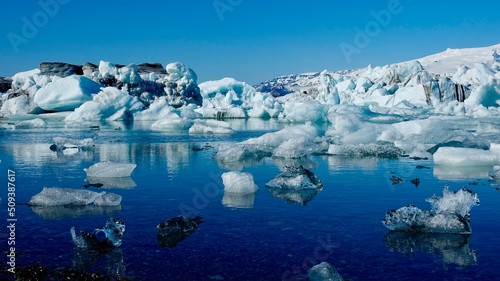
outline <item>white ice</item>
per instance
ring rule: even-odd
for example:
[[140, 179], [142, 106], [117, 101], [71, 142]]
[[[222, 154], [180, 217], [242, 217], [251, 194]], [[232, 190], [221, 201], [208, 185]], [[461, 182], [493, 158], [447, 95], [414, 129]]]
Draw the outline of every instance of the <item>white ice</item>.
[[117, 163], [107, 161], [109, 162], [100, 162], [92, 165], [88, 168], [84, 170], [88, 177], [99, 178], [111, 178], [130, 177], [132, 171], [136, 168], [137, 164], [127, 163]]
[[500, 144], [492, 144], [489, 150], [476, 149], [470, 148], [446, 147], [440, 147], [437, 151], [433, 156], [434, 161], [435, 165], [458, 166], [467, 166], [471, 167], [478, 166], [491, 166], [500, 164]]
[[500, 179], [500, 165], [495, 165], [497, 166], [494, 166], [492, 170], [488, 172], [489, 177], [492, 179]]
[[228, 172], [222, 174], [222, 178], [225, 192], [239, 194], [249, 194], [254, 193], [258, 191], [258, 186], [254, 183], [254, 179], [252, 174], [245, 172], [232, 171]]
[[194, 120], [194, 121], [193, 125], [189, 128], [189, 134], [232, 134], [236, 132], [231, 128], [231, 124], [227, 122], [215, 120], [208, 119], [206, 120]]
[[116, 194], [104, 192], [98, 192], [82, 189], [61, 188], [53, 187], [44, 187], [41, 192], [33, 196], [28, 203], [28, 205], [35, 206], [42, 206], [46, 207], [55, 206], [83, 206], [91, 204], [98, 206], [117, 206], [121, 204], [122, 197]]
[[47, 127], [47, 122], [39, 118], [35, 118], [37, 119], [27, 120], [21, 121], [15, 124], [15, 128], [18, 129], [26, 129], [39, 128], [43, 128]]
[[75, 75], [55, 80], [44, 87], [37, 91], [34, 97], [34, 103], [38, 105], [41, 108], [48, 111], [71, 111], [88, 101], [92, 100], [92, 94], [97, 94], [100, 90], [101, 85], [84, 76], [77, 76]]

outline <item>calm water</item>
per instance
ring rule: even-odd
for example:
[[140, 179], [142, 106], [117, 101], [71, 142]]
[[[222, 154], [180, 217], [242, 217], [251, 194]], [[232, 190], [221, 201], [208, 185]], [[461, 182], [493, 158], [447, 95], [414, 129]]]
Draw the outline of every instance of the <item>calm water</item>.
[[[369, 158], [349, 159], [330, 156], [315, 156], [305, 159], [290, 161], [271, 159], [229, 167], [221, 166], [211, 159], [217, 145], [223, 142], [238, 142], [284, 126], [271, 121], [234, 121], [233, 127], [240, 131], [233, 136], [190, 136], [186, 134], [153, 132], [146, 130], [148, 124], [102, 126], [101, 130], [52, 128], [44, 129], [0, 131], [1, 183], [1, 225], [7, 225], [7, 168], [16, 170], [17, 204], [26, 202], [44, 186], [82, 188], [87, 182], [83, 169], [97, 162], [110, 160], [138, 164], [130, 179], [120, 183], [130, 188], [104, 189], [123, 196], [121, 207], [108, 207], [33, 209], [25, 205], [17, 205], [16, 245], [17, 267], [39, 264], [54, 270], [69, 268], [101, 273], [117, 279], [148, 280], [306, 280], [306, 269], [324, 260], [334, 265], [342, 276], [350, 280], [498, 280], [497, 270], [500, 266], [499, 239], [500, 192], [496, 190], [497, 184], [487, 181], [487, 169], [434, 169], [432, 160], [416, 161], [405, 158], [394, 160]], [[473, 234], [469, 237], [438, 235], [413, 236], [389, 233], [381, 222], [388, 210], [411, 203], [426, 209], [431, 206], [424, 200], [435, 193], [439, 195], [445, 183], [453, 190], [465, 186], [479, 194], [481, 205], [471, 210]], [[323, 181], [325, 188], [308, 202], [291, 202], [272, 195], [265, 187], [265, 183], [279, 173], [279, 166], [300, 164], [310, 169]], [[110, 253], [99, 255], [74, 249], [69, 230], [74, 225], [78, 231], [102, 227], [109, 217], [120, 217], [127, 223], [123, 245]], [[205, 221], [195, 233], [173, 248], [160, 247], [156, 239], [156, 224], [181, 214], [200, 215]], [[225, 196], [220, 175], [230, 169], [238, 169], [251, 173], [260, 189], [254, 196], [238, 197]], [[95, 150], [67, 155], [49, 151], [53, 136], [77, 138], [96, 137]], [[1, 251], [7, 252], [7, 230], [1, 227]], [[403, 178], [403, 184], [393, 185], [389, 179], [393, 175]], [[417, 187], [409, 181], [418, 177], [421, 182]], [[417, 164], [430, 169], [416, 169]], [[95, 191], [105, 190], [101, 188], [90, 188]], [[4, 270], [7, 259], [3, 256]]]

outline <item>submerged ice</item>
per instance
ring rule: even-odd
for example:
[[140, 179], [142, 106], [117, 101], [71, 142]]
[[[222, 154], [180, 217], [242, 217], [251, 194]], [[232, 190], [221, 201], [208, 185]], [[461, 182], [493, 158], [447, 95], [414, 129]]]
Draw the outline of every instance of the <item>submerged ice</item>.
[[80, 235], [76, 235], [75, 227], [71, 227], [70, 231], [72, 239], [76, 247], [83, 249], [95, 250], [100, 251], [105, 251], [117, 247], [121, 246], [122, 242], [122, 238], [125, 230], [125, 224], [123, 220], [119, 218], [109, 218], [103, 228], [98, 228], [91, 232], [81, 231]]
[[386, 217], [382, 223], [389, 229], [393, 231], [414, 232], [446, 233], [459, 234], [470, 234], [472, 231], [470, 225], [470, 209], [474, 206], [479, 205], [479, 199], [476, 193], [464, 187], [455, 192], [449, 190], [446, 185], [443, 189], [443, 197], [435, 195], [425, 200], [432, 205], [432, 210], [423, 210], [413, 205], [409, 205], [387, 212]]

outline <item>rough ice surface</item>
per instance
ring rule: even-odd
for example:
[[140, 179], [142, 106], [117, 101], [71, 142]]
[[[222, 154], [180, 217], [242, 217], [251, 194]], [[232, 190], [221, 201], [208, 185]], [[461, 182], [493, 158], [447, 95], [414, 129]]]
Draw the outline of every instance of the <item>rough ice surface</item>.
[[82, 189], [61, 188], [53, 187], [44, 187], [41, 192], [33, 196], [27, 204], [31, 206], [42, 206], [46, 207], [57, 206], [85, 206], [93, 203], [95, 206], [117, 206], [121, 204], [122, 197], [116, 194], [104, 192], [98, 192]]
[[213, 120], [195, 120], [192, 126], [188, 129], [189, 134], [232, 134], [236, 132], [231, 128], [231, 124], [227, 122], [223, 121]]
[[180, 242], [192, 234], [197, 230], [199, 225], [204, 221], [201, 217], [197, 216], [193, 218], [189, 218], [184, 216], [180, 216], [165, 221], [157, 225], [157, 240], [159, 245], [163, 247], [174, 247]]
[[310, 189], [317, 190], [322, 190], [323, 184], [315, 174], [301, 166], [297, 167], [284, 167], [282, 172], [272, 179], [266, 183], [266, 187], [283, 189], [288, 190], [305, 190]]
[[497, 166], [494, 166], [492, 170], [488, 172], [489, 177], [492, 179], [500, 179], [500, 165], [495, 165]]
[[85, 151], [89, 150], [94, 147], [95, 143], [93, 138], [77, 139], [68, 138], [60, 137], [53, 137], [54, 144], [51, 147], [52, 150], [61, 151], [67, 149], [76, 149], [81, 151]]
[[100, 90], [101, 85], [84, 76], [71, 76], [63, 78], [54, 81], [37, 91], [34, 97], [34, 103], [36, 104], [41, 108], [48, 111], [71, 111], [88, 101], [92, 100], [92, 94], [97, 94]]
[[344, 281], [344, 279], [330, 263], [326, 262], [321, 262], [321, 263], [314, 266], [308, 270], [308, 279], [311, 281]]
[[254, 179], [252, 174], [245, 172], [230, 171], [232, 172], [227, 172], [222, 174], [222, 179], [224, 187], [224, 191], [229, 193], [242, 194], [249, 194], [254, 193], [258, 191], [258, 186], [254, 183]]
[[39, 128], [43, 128], [47, 127], [47, 122], [39, 118], [35, 118], [37, 119], [27, 120], [21, 121], [16, 124], [15, 123], [15, 128], [18, 129], [28, 129]]
[[387, 213], [383, 223], [387, 228], [393, 231], [414, 232], [444, 233], [461, 234], [470, 234], [472, 231], [470, 227], [470, 209], [474, 206], [479, 205], [479, 200], [477, 194], [463, 187], [456, 192], [450, 191], [446, 185], [443, 190], [443, 197], [434, 196], [425, 200], [433, 206], [430, 211], [424, 210], [412, 205], [407, 205], [396, 210], [392, 210]]
[[137, 164], [127, 163], [117, 163], [108, 161], [106, 162], [100, 162], [92, 165], [88, 168], [84, 170], [88, 177], [101, 178], [111, 178], [130, 177], [132, 171], [136, 168]]
[[75, 227], [71, 227], [70, 231], [72, 239], [76, 247], [83, 249], [95, 250], [100, 251], [104, 251], [121, 246], [122, 242], [123, 235], [125, 230], [125, 224], [123, 220], [118, 218], [109, 218], [103, 228], [98, 228], [91, 232], [81, 231], [80, 235], [76, 236]]
[[103, 89], [97, 94], [93, 96], [91, 100], [84, 103], [65, 118], [65, 121], [70, 122], [79, 122], [86, 121], [105, 120], [113, 121], [120, 120], [133, 120], [133, 114], [143, 109], [144, 104], [135, 97], [128, 94], [128, 92], [112, 87], [108, 87]]
[[221, 146], [214, 158], [217, 161], [224, 163], [240, 161], [252, 158], [259, 158], [271, 156], [286, 158], [298, 158], [315, 153], [323, 149], [322, 140], [319, 138], [320, 134], [316, 128], [310, 124], [291, 126], [276, 132], [267, 133], [257, 138], [252, 138], [242, 142], [225, 146]]
[[493, 144], [489, 150], [476, 149], [468, 148], [444, 147], [439, 148], [433, 156], [434, 161], [435, 165], [460, 166], [467, 166], [471, 167], [478, 166], [491, 166], [496, 165], [500, 163], [500, 146]]

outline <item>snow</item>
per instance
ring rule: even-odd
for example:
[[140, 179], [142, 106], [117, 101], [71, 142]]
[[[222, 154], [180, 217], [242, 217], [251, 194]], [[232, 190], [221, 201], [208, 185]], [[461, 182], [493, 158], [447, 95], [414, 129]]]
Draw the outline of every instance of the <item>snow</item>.
[[492, 144], [491, 148], [487, 150], [468, 148], [447, 147], [443, 147], [439, 148], [433, 156], [434, 161], [435, 165], [460, 166], [464, 167], [485, 166], [491, 166], [500, 164], [500, 145], [496, 144]]
[[100, 162], [92, 165], [88, 168], [84, 170], [88, 177], [93, 177], [106, 178], [110, 177], [115, 178], [125, 177], [129, 177], [134, 169], [136, 168], [137, 164], [125, 163], [117, 163], [107, 161], [109, 162]]
[[70, 111], [75, 109], [87, 101], [92, 100], [92, 94], [99, 93], [101, 85], [84, 76], [70, 76], [53, 81], [37, 91], [34, 97], [34, 103], [44, 110], [49, 111]]
[[91, 204], [98, 206], [117, 206], [121, 204], [122, 197], [116, 194], [104, 192], [98, 192], [82, 189], [61, 188], [53, 187], [44, 187], [41, 192], [33, 196], [27, 204], [31, 206], [43, 206], [47, 207], [56, 206], [83, 206]]
[[222, 178], [224, 187], [225, 194], [227, 193], [244, 194], [249, 194], [254, 193], [258, 191], [258, 186], [254, 183], [254, 179], [252, 174], [245, 172], [230, 171], [232, 172], [227, 172], [222, 174]]

